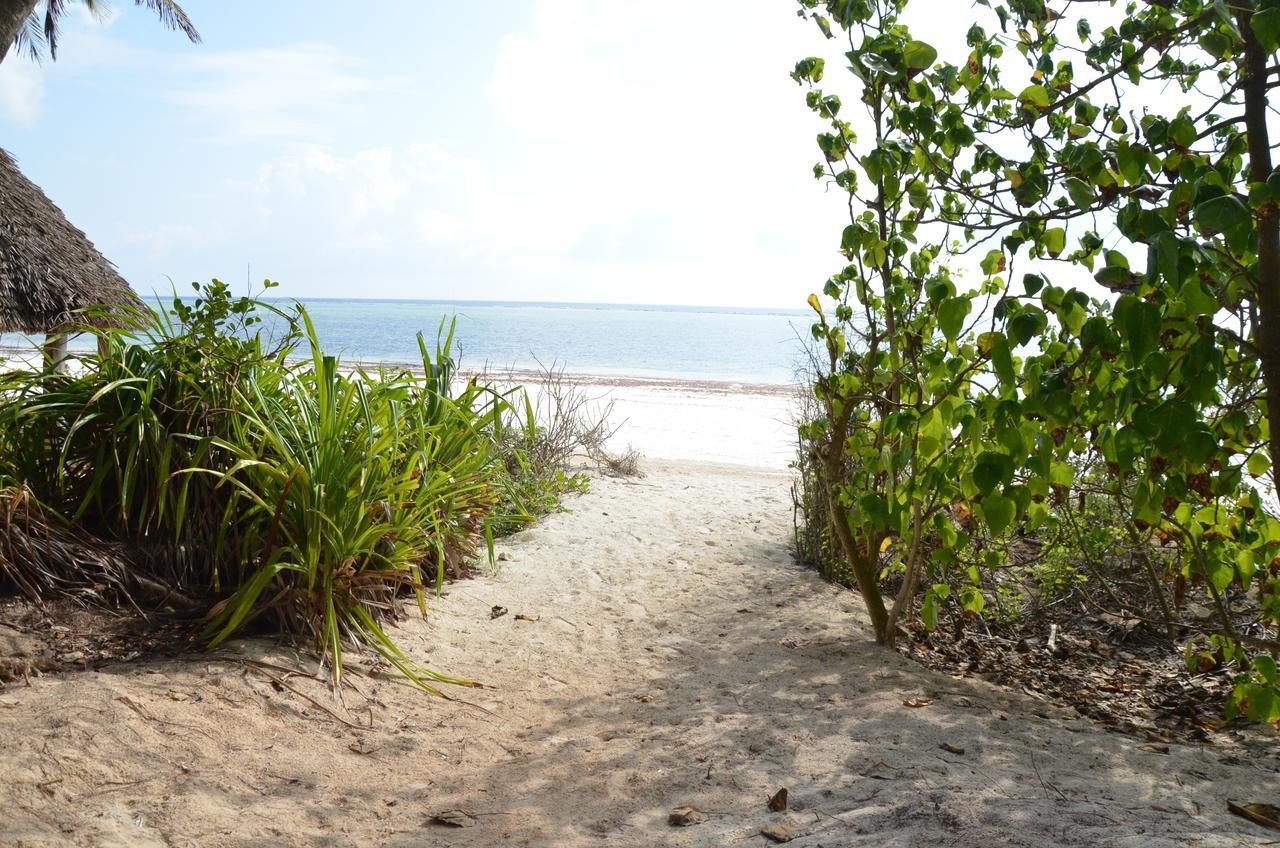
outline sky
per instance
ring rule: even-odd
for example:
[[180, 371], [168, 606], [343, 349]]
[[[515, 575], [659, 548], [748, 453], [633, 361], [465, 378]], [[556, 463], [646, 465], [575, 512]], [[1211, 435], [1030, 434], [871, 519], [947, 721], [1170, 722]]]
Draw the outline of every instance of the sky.
[[352, 4], [293, 0], [183, 0], [204, 39], [196, 46], [126, 0], [98, 20], [77, 9], [64, 28], [57, 62], [12, 55], [0, 64], [0, 128], [4, 146], [140, 292], [160, 291], [215, 277], [240, 285], [270, 277], [290, 297], [424, 298], [797, 307], [842, 263], [836, 249], [846, 216], [841, 199], [812, 178], [818, 122], [788, 74], [797, 59], [823, 49], [814, 24], [798, 19], [789, 0], [707, 3], [672, 0], [495, 0], [480, 4], [426, 0], [381, 5], [353, 19]]

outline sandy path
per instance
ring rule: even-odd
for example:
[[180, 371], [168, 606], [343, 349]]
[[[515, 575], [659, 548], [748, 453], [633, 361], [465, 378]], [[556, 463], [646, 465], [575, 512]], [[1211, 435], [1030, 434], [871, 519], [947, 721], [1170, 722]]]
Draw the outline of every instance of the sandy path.
[[[500, 574], [454, 585], [426, 623], [410, 622], [397, 631], [407, 648], [442, 669], [473, 674], [492, 687], [464, 693], [484, 710], [419, 696], [399, 685], [365, 679], [345, 699], [352, 720], [373, 728], [353, 730], [224, 653], [42, 679], [0, 693], [0, 845], [359, 846], [713, 846], [766, 845], [759, 828], [788, 819], [800, 829], [795, 846], [1230, 846], [1274, 844], [1279, 835], [1227, 815], [1225, 801], [1278, 801], [1280, 782], [1276, 758], [1241, 758], [1239, 751], [1172, 745], [1165, 754], [983, 683], [931, 673], [866, 643], [856, 599], [792, 565], [787, 548], [790, 514], [785, 473], [656, 463], [643, 481], [600, 480], [572, 509], [503, 544]], [[673, 829], [666, 816], [676, 804], [694, 804], [708, 813], [702, 824]], [[431, 815], [453, 807], [475, 815], [475, 825], [457, 829], [429, 823]], [[790, 790], [791, 812], [769, 813], [765, 798], [784, 785]], [[248, 643], [237, 654], [289, 662], [276, 647]], [[293, 677], [290, 684], [333, 706], [321, 683]], [[921, 709], [902, 706], [910, 698], [932, 699]], [[965, 749], [961, 755], [939, 749], [944, 740]], [[490, 619], [494, 604], [510, 613]]]

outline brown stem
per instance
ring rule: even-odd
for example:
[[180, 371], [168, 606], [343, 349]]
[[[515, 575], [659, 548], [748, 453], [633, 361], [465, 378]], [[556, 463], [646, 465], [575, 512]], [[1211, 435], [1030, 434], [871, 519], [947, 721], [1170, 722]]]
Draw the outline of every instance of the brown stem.
[[830, 515], [837, 539], [856, 577], [859, 590], [870, 617], [876, 641], [881, 644], [886, 644], [885, 638], [888, 631], [888, 614], [885, 607], [874, 562], [865, 556], [850, 528], [848, 513], [840, 502], [838, 484], [842, 477], [840, 453], [847, 436], [849, 411], [843, 410], [834, 415], [834, 403], [827, 399], [828, 417], [832, 424], [830, 439], [821, 451], [824, 469], [825, 485]]
[[1167, 637], [1173, 642], [1177, 637], [1177, 622], [1173, 615], [1168, 601], [1147, 551], [1147, 543], [1139, 537], [1134, 527], [1130, 524], [1125, 525], [1136, 555], [1143, 566], [1154, 596], [1158, 604], [1165, 623]]
[[[1273, 483], [1280, 483], [1280, 212], [1274, 204], [1268, 204], [1257, 212], [1258, 266], [1255, 294], [1259, 317], [1256, 328], [1266, 394], [1267, 416], [1270, 423], [1269, 444]], [[1245, 43], [1241, 65], [1243, 76], [1241, 87], [1244, 94], [1246, 134], [1249, 157], [1249, 178], [1251, 183], [1265, 183], [1273, 171], [1267, 120], [1267, 52], [1258, 41], [1251, 28], [1252, 9], [1238, 11], [1237, 22]]]
[[920, 561], [922, 528], [922, 510], [918, 500], [913, 506], [913, 537], [908, 559], [907, 569], [901, 586], [886, 622], [886, 637], [883, 643], [888, 647], [893, 647], [896, 641], [897, 623], [904, 613], [909, 612], [919, 581], [919, 576], [922, 569]]

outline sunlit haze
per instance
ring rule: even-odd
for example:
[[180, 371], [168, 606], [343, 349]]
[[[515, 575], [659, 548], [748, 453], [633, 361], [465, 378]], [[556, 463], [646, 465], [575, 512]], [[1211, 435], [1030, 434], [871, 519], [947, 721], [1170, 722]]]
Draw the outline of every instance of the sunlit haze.
[[713, 4], [643, 0], [508, 0], [480, 5], [432, 2], [398, 4], [354, 19], [339, 4], [190, 1], [184, 5], [205, 38], [199, 46], [155, 25], [154, 14], [122, 2], [96, 21], [78, 6], [66, 22], [59, 59], [38, 65], [18, 55], [0, 65], [0, 129], [21, 165], [144, 293], [211, 277], [279, 280], [284, 295], [326, 297], [500, 299], [795, 307], [835, 268], [842, 204], [811, 178], [817, 124], [788, 74], [796, 59], [821, 48], [815, 29], [778, 0]]

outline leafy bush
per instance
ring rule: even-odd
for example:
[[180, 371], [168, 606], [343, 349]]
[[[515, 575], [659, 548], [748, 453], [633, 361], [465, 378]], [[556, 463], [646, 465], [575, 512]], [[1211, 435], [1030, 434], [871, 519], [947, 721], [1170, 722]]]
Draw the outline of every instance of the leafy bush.
[[[1280, 655], [1280, 517], [1263, 500], [1280, 473], [1280, 178], [1272, 168], [1266, 77], [1280, 48], [1280, 10], [1206, 2], [1132, 4], [1114, 26], [1045, 3], [1010, 3], [977, 10], [972, 25], [938, 47], [912, 38], [902, 0], [797, 0], [824, 38], [837, 40], [849, 90], [838, 93], [826, 78], [827, 61], [811, 55], [794, 66], [807, 106], [820, 117], [816, 177], [848, 195], [848, 220], [838, 241], [843, 266], [811, 298], [815, 336], [827, 347], [813, 391], [822, 408], [802, 434], [814, 447], [843, 556], [856, 575], [877, 639], [892, 646], [899, 622], [918, 605], [927, 627], [948, 602], [973, 615], [1010, 598], [1004, 575], [1014, 536], [1042, 534], [1078, 548], [1043, 574], [1058, 592], [1084, 575], [1105, 594], [1088, 549], [1119, 540], [1130, 554], [1114, 560], [1163, 598], [1162, 580], [1194, 588], [1211, 611], [1214, 631], [1199, 643], [1241, 671], [1237, 707], [1256, 720], [1280, 720], [1280, 690], [1264, 654]], [[1095, 527], [1063, 526], [1071, 518], [1087, 520], [1090, 503], [1105, 507], [1116, 520], [1100, 535]], [[890, 604], [880, 584], [886, 576], [902, 576], [897, 597]], [[1087, 497], [1082, 516], [1061, 508], [1072, 492]], [[1174, 105], [1153, 95], [1175, 85], [1186, 95]], [[948, 266], [964, 261], [975, 278], [968, 283]], [[1088, 464], [1105, 470], [1090, 482], [1080, 478]]]
[[[66, 539], [73, 530], [125, 551], [129, 563], [119, 589], [142, 583], [167, 586], [207, 608], [202, 640], [215, 645], [257, 621], [315, 644], [335, 683], [341, 681], [344, 643], [371, 647], [416, 684], [433, 691], [435, 682], [465, 683], [418, 666], [391, 641], [381, 623], [397, 614], [397, 596], [411, 590], [425, 615], [425, 591], [464, 569], [497, 529], [522, 525], [553, 506], [563, 490], [527, 476], [520, 426], [505, 395], [472, 381], [454, 388], [453, 329], [443, 327], [433, 352], [421, 336], [422, 376], [407, 369], [342, 371], [336, 358], [323, 354], [306, 310], [284, 311], [255, 298], [232, 298], [226, 286], [214, 280], [189, 304], [175, 298], [171, 314], [140, 315], [132, 331], [106, 331], [102, 353], [82, 358], [67, 374], [52, 370], [7, 374], [0, 385], [0, 481], [34, 507], [43, 532]], [[51, 591], [67, 585], [67, 569], [31, 555], [31, 545], [0, 548], [0, 561], [28, 591]], [[267, 309], [279, 319], [280, 336], [270, 339], [262, 319]], [[21, 529], [14, 510], [0, 518], [10, 536]], [[309, 355], [299, 363], [289, 357], [301, 349]]]

